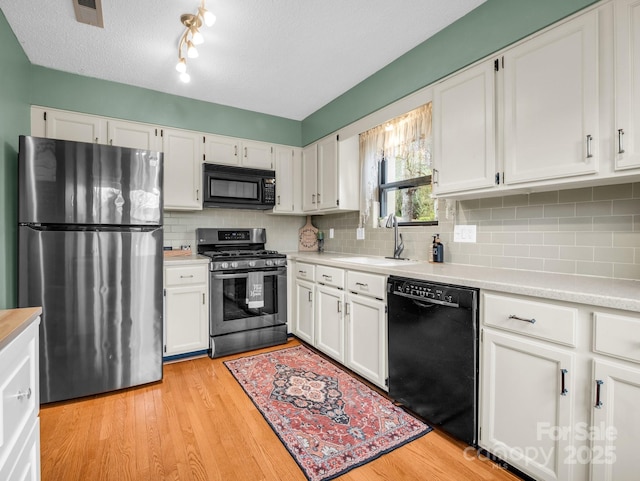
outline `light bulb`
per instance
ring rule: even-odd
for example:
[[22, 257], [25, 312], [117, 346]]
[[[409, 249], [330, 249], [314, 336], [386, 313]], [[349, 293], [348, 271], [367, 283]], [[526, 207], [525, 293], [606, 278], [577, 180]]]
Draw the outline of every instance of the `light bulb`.
[[209, 27], [213, 25], [214, 24], [216, 20], [216, 16], [214, 14], [207, 10], [205, 10], [203, 15], [205, 24]]
[[197, 50], [193, 44], [190, 40], [187, 43], [187, 56], [190, 58], [196, 58], [200, 55], [199, 54]]
[[186, 61], [185, 59], [181, 57], [176, 65], [176, 70], [181, 73], [187, 72], [186, 71]]
[[190, 79], [190, 75], [186, 72], [182, 72], [180, 75], [180, 80], [185, 83], [189, 83], [191, 78]]
[[193, 28], [191, 29], [192, 37], [192, 41], [194, 45], [199, 45], [203, 43], [204, 41], [203, 35], [201, 34], [197, 28]]

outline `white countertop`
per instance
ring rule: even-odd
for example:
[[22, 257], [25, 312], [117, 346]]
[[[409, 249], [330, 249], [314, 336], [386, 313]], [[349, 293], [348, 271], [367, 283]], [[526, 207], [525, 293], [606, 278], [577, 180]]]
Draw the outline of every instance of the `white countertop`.
[[169, 266], [187, 264], [199, 263], [204, 264], [208, 264], [211, 258], [197, 254], [171, 255], [165, 255], [163, 261], [165, 266]]
[[399, 266], [379, 266], [368, 264], [346, 262], [339, 260], [351, 257], [370, 257], [374, 261], [382, 258], [361, 255], [325, 252], [289, 252], [288, 259], [327, 265], [361, 271], [391, 275], [504, 292], [597, 306], [640, 312], [640, 281], [613, 279], [598, 277], [548, 273], [510, 269], [503, 269], [456, 264], [432, 263], [425, 261], [417, 261]]

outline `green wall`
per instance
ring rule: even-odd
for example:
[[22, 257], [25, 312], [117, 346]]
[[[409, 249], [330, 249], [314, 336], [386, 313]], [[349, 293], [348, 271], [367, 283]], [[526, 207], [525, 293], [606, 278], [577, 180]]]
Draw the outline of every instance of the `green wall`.
[[300, 146], [301, 138], [301, 122], [283, 118], [191, 99], [118, 83], [80, 76], [38, 66], [32, 66], [30, 104], [173, 127], [295, 146]]
[[302, 121], [302, 144], [306, 145], [418, 90], [548, 25], [593, 3], [593, 0], [487, 0], [487, 2], [388, 65], [311, 115]]
[[28, 86], [30, 63], [8, 25], [4, 16], [0, 11], [0, 64], [2, 68], [0, 75], [0, 309], [15, 307], [17, 302], [17, 288], [16, 284], [17, 268], [17, 163], [18, 135], [29, 131], [29, 91]]

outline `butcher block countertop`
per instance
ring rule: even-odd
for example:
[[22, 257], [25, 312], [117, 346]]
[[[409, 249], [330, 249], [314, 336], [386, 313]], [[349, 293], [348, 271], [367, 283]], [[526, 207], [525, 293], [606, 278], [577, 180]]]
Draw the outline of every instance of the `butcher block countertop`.
[[0, 350], [4, 348], [8, 344], [41, 315], [42, 311], [42, 307], [35, 307], [31, 308], [24, 308], [4, 310], [0, 310]]
[[319, 253], [296, 252], [288, 254], [289, 259], [355, 270], [384, 274], [490, 290], [597, 306], [640, 312], [640, 281], [613, 279], [609, 278], [494, 268], [442, 263], [436, 264], [425, 261], [392, 262], [380, 257], [327, 252]]

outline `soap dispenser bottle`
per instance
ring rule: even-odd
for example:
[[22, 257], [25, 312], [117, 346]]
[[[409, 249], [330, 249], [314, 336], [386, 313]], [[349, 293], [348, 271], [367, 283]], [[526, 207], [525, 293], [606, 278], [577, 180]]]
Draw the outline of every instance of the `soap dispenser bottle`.
[[443, 263], [444, 259], [444, 247], [439, 238], [439, 234], [435, 234], [433, 237], [432, 254], [433, 262]]

